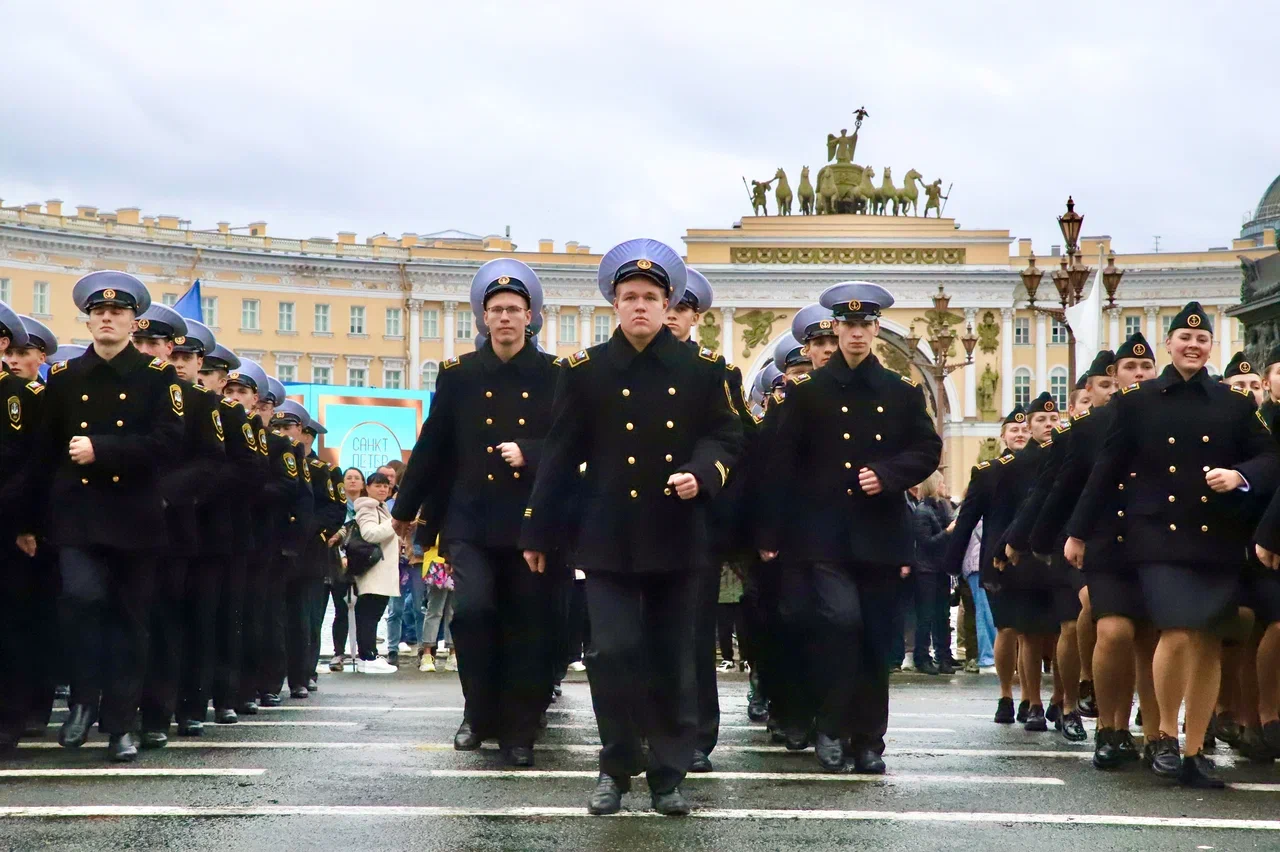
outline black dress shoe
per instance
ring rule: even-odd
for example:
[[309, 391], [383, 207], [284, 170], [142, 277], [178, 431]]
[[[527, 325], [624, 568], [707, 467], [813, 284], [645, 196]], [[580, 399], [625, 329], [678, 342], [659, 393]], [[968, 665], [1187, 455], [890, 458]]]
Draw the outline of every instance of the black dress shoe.
[[1030, 700], [1023, 700], [1019, 703], [1016, 717], [1017, 723], [1025, 723], [1027, 720], [1030, 707]]
[[1280, 721], [1271, 721], [1264, 724], [1260, 733], [1262, 740], [1271, 751], [1280, 755]]
[[1077, 709], [1083, 718], [1097, 718], [1098, 714], [1094, 689], [1093, 681], [1089, 680], [1085, 680], [1079, 682], [1079, 699], [1077, 703]]
[[1139, 709], [1134, 720], [1134, 726], [1138, 728], [1143, 728], [1143, 721], [1142, 712], [1140, 708]]
[[109, 737], [108, 750], [108, 759], [114, 762], [134, 762], [138, 755], [138, 745], [132, 733], [123, 734], [114, 734]]
[[1252, 762], [1261, 763], [1271, 763], [1276, 759], [1277, 753], [1269, 747], [1263, 738], [1261, 732], [1255, 728], [1249, 727], [1244, 730], [1239, 742], [1233, 747], [1241, 756]]
[[939, 668], [930, 658], [925, 660], [915, 662], [916, 673], [928, 675], [939, 675]]
[[33, 715], [27, 718], [24, 722], [21, 736], [24, 738], [43, 738], [48, 731], [49, 717], [42, 713], [37, 715]]
[[886, 770], [885, 762], [875, 750], [868, 748], [853, 749], [852, 759], [850, 765], [851, 770], [858, 774], [884, 774]]
[[1176, 779], [1180, 776], [1182, 769], [1182, 762], [1178, 738], [1162, 734], [1151, 743], [1151, 771], [1159, 777]]
[[697, 773], [708, 773], [714, 771], [713, 766], [707, 754], [700, 750], [695, 750], [692, 759], [688, 768], [688, 772]]
[[1118, 768], [1122, 765], [1124, 759], [1120, 752], [1118, 745], [1118, 732], [1111, 729], [1097, 729], [1095, 748], [1092, 762], [1095, 768], [1101, 770], [1110, 770]]
[[843, 771], [845, 762], [843, 745], [840, 740], [832, 738], [823, 733], [819, 732], [816, 739], [815, 752], [819, 763], [823, 769], [829, 772], [838, 772]]
[[1215, 775], [1213, 765], [1209, 759], [1202, 754], [1182, 758], [1180, 770], [1177, 776], [1178, 784], [1185, 786], [1201, 789], [1222, 789], [1226, 786], [1223, 781]]
[[780, 724], [770, 716], [766, 723], [766, 728], [769, 734], [771, 743], [776, 744], [784, 744], [786, 741], [786, 735]]
[[313, 676], [314, 677], [309, 678], [307, 684], [307, 688], [309, 692], [314, 692], [318, 691], [318, 678]]
[[277, 707], [282, 705], [282, 699], [278, 693], [262, 693], [259, 697], [259, 705], [262, 707]]
[[70, 696], [70, 687], [67, 685], [59, 685], [54, 687], [54, 696], [56, 700], [58, 699], [66, 701]]
[[290, 689], [290, 697], [296, 699], [307, 699], [310, 695], [310, 690], [306, 687], [295, 687]]
[[1127, 762], [1137, 762], [1140, 758], [1140, 753], [1137, 747], [1132, 734], [1129, 730], [1122, 730], [1117, 732], [1115, 740], [1115, 744], [1123, 759]]
[[1065, 739], [1070, 742], [1084, 742], [1089, 738], [1083, 724], [1081, 715], [1078, 710], [1063, 714], [1058, 727], [1062, 732]]
[[785, 745], [788, 751], [802, 751], [807, 749], [811, 743], [811, 736], [808, 730], [797, 727], [792, 727], [785, 729], [784, 734]]
[[956, 671], [956, 666], [950, 661], [941, 661], [936, 664], [938, 674], [943, 675], [953, 675]]
[[1053, 724], [1056, 730], [1062, 731], [1062, 722], [1063, 710], [1061, 702], [1051, 702], [1050, 706], [1047, 708], [1045, 716], [1047, 722]]
[[157, 749], [165, 747], [168, 743], [168, 738], [166, 733], [161, 731], [143, 731], [140, 740], [140, 747], [143, 749]]
[[71, 707], [68, 717], [64, 722], [60, 730], [58, 740], [59, 744], [66, 748], [78, 748], [84, 744], [96, 719], [96, 714], [88, 705], [76, 704]]
[[678, 788], [665, 793], [651, 795], [651, 804], [657, 813], [668, 816], [684, 816], [690, 814], [691, 806]]
[[1243, 736], [1244, 728], [1229, 715], [1225, 714], [1219, 714], [1214, 723], [1214, 732], [1217, 738], [1234, 747], [1238, 746]]
[[203, 732], [203, 721], [194, 719], [183, 719], [178, 722], [177, 729], [177, 734], [184, 737], [201, 736]]
[[236, 710], [229, 708], [215, 708], [214, 717], [215, 724], [234, 724], [238, 722], [238, 716]]
[[455, 734], [454, 741], [454, 746], [455, 750], [464, 751], [472, 751], [477, 750], [481, 747], [482, 739], [473, 730], [470, 721], [464, 719]]
[[504, 756], [509, 766], [526, 768], [534, 766], [534, 754], [532, 748], [525, 746], [514, 746], [504, 750]]
[[1042, 705], [1033, 705], [1029, 709], [1023, 729], [1029, 732], [1044, 732], [1048, 730], [1048, 725], [1045, 714], [1045, 711]]
[[546, 710], [543, 710], [540, 714], [538, 720], [538, 729], [547, 729], [549, 725], [549, 719]]
[[552, 689], [552, 695], [555, 700], [563, 696], [562, 681], [554, 681]]
[[257, 702], [252, 700], [241, 703], [236, 709], [238, 714], [241, 715], [257, 715], [259, 711], [259, 706]]
[[603, 772], [599, 775], [597, 784], [589, 799], [588, 808], [589, 813], [593, 815], [607, 815], [617, 813], [621, 808], [621, 796], [630, 790], [630, 779], [618, 779]]
[[1015, 720], [1015, 712], [1012, 698], [1003, 697], [999, 699], [996, 713], [994, 718], [994, 722], [1000, 724], [1012, 724]]

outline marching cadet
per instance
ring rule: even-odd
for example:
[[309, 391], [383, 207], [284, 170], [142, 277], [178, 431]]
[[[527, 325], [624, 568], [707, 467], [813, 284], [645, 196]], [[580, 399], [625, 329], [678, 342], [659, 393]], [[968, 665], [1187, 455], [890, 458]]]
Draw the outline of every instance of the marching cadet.
[[805, 346], [792, 335], [788, 333], [781, 338], [775, 346], [773, 356], [773, 364], [783, 377], [789, 380], [801, 375], [809, 373], [813, 368], [812, 360], [805, 351]]
[[[45, 396], [45, 421], [31, 455], [29, 486], [49, 494], [52, 541], [58, 552], [62, 589], [59, 603], [61, 632], [72, 651], [70, 713], [59, 734], [60, 744], [71, 749], [84, 744], [94, 720], [109, 735], [108, 756], [117, 762], [137, 759], [137, 744], [132, 732], [141, 694], [147, 654], [147, 631], [158, 552], [167, 542], [160, 477], [180, 459], [185, 401], [175, 370], [160, 360], [140, 353], [129, 341], [137, 317], [150, 307], [150, 294], [135, 276], [115, 271], [98, 271], [81, 278], [73, 289], [73, 301], [89, 317], [87, 324], [95, 344], [80, 357], [51, 368]], [[128, 517], [128, 529], [145, 531], [144, 535], [128, 535], [117, 521]]]
[[841, 772], [847, 766], [857, 773], [884, 773], [882, 756], [888, 717], [889, 650], [900, 575], [914, 558], [914, 529], [905, 491], [937, 470], [943, 444], [928, 415], [919, 383], [884, 368], [872, 351], [882, 310], [894, 304], [893, 296], [880, 285], [850, 281], [829, 287], [819, 299], [838, 318], [839, 352], [821, 369], [796, 378], [779, 413], [779, 422], [769, 450], [768, 479], [793, 507], [789, 513], [774, 513], [760, 532], [761, 559], [786, 558], [786, 575], [807, 585], [815, 629], [809, 668], [816, 705], [816, 756], [824, 769]]
[[23, 315], [19, 318], [28, 334], [28, 346], [11, 346], [3, 352], [5, 365], [11, 373], [26, 381], [37, 381], [41, 379], [42, 369], [47, 362], [58, 350], [58, 342], [47, 326], [30, 317]]
[[483, 318], [490, 337], [480, 350], [444, 362], [426, 422], [408, 463], [392, 514], [399, 536], [407, 536], [417, 515], [441, 519], [441, 553], [447, 554], [456, 587], [452, 626], [465, 700], [464, 720], [453, 741], [458, 750], [474, 750], [487, 738], [497, 739], [510, 766], [533, 766], [533, 746], [541, 715], [552, 692], [556, 578], [530, 573], [517, 546], [521, 521], [534, 483], [540, 475], [543, 444], [549, 426], [556, 371], [553, 357], [538, 351], [525, 331], [542, 311], [542, 287], [531, 267], [504, 257], [484, 264], [473, 278], [470, 297], [474, 315]]
[[[1135, 565], [1148, 615], [1161, 634], [1156, 648], [1153, 672], [1160, 716], [1158, 738], [1151, 744], [1153, 773], [1199, 789], [1223, 787], [1201, 749], [1218, 693], [1222, 628], [1236, 617], [1236, 602], [1242, 570], [1241, 548], [1248, 544], [1250, 531], [1240, 515], [1248, 490], [1272, 490], [1280, 477], [1280, 456], [1252, 396], [1212, 380], [1204, 367], [1213, 345], [1212, 321], [1197, 302], [1190, 302], [1173, 318], [1165, 345], [1173, 361], [1158, 378], [1128, 388], [1110, 404], [1117, 406], [1101, 451], [1068, 526], [1067, 557], [1078, 566], [1089, 557], [1081, 536], [1098, 524], [1119, 480], [1128, 472], [1123, 532], [1124, 560]], [[1186, 756], [1179, 755], [1178, 714], [1186, 702]]]
[[[215, 494], [216, 477], [226, 462], [223, 431], [215, 394], [194, 384], [199, 366], [196, 353], [215, 345], [208, 327], [188, 328], [187, 321], [171, 307], [153, 303], [138, 319], [132, 340], [139, 351], [170, 364], [177, 374], [185, 405], [183, 444], [178, 458], [162, 475], [160, 481], [170, 542], [167, 558], [156, 575], [154, 603], [150, 615], [150, 654], [141, 703], [141, 748], [163, 748], [168, 742], [168, 726], [178, 708], [180, 688], [190, 672], [199, 675], [208, 668], [201, 660], [212, 625], [206, 567], [201, 561], [207, 543], [201, 538], [198, 518], [202, 505]], [[203, 702], [198, 720], [179, 713], [179, 731], [184, 735], [198, 734], [203, 718]], [[175, 356], [177, 346], [181, 345], [184, 352]]]
[[823, 367], [839, 349], [835, 318], [830, 309], [818, 304], [812, 304], [798, 311], [792, 321], [791, 328], [792, 337], [803, 344], [803, 355], [808, 358], [814, 370]]
[[[254, 552], [256, 540], [251, 502], [245, 497], [265, 475], [266, 464], [244, 405], [224, 393], [231, 372], [240, 370], [241, 362], [235, 353], [216, 343], [203, 357], [199, 369], [199, 384], [220, 398], [218, 410], [225, 437], [226, 465], [220, 473], [212, 502], [201, 513], [201, 531], [206, 542], [206, 554], [215, 564], [217, 583], [215, 626], [209, 638], [215, 651], [211, 694], [216, 724], [237, 723], [244, 649], [244, 610], [249, 554]], [[183, 700], [184, 717], [188, 722], [207, 716], [207, 703], [196, 708], [193, 700]], [[196, 321], [187, 320], [189, 329]]]
[[[979, 522], [983, 524], [979, 563], [978, 581], [985, 589], [997, 632], [994, 653], [1000, 696], [993, 722], [999, 724], [1012, 724], [1016, 719], [1013, 701], [1013, 679], [1017, 667], [1018, 645], [1017, 633], [1008, 615], [1010, 610], [999, 603], [1002, 590], [994, 577], [994, 548], [1010, 518], [996, 507], [1005, 473], [1018, 454], [1024, 451], [1030, 439], [1030, 430], [1026, 411], [1018, 404], [1004, 419], [1001, 430], [1001, 441], [1006, 448], [995, 460], [978, 464], [974, 469], [948, 545], [946, 563], [948, 572], [959, 576], [970, 539]], [[1030, 703], [1024, 694], [1022, 703], [1029, 711]]]
[[306, 687], [311, 693], [318, 689], [318, 667], [322, 627], [329, 596], [326, 583], [336, 563], [337, 551], [327, 543], [340, 529], [346, 520], [345, 490], [334, 486], [335, 467], [319, 458], [314, 446], [318, 436], [327, 434], [326, 428], [308, 415], [307, 421], [301, 431], [305, 462], [309, 466], [314, 503], [313, 532], [301, 559], [303, 617], [306, 631], [306, 648], [303, 669], [307, 678]]
[[[5, 396], [8, 427], [0, 431], [0, 472], [5, 480], [0, 496], [0, 560], [6, 579], [7, 593], [16, 600], [8, 618], [0, 619], [0, 657], [6, 661], [0, 671], [0, 755], [15, 746], [21, 736], [43, 736], [53, 704], [53, 685], [47, 682], [49, 671], [41, 655], [61, 644], [54, 642], [57, 578], [48, 554], [35, 549], [33, 539], [26, 539], [25, 554], [14, 544], [18, 534], [44, 528], [43, 506], [36, 510], [22, 476], [36, 432], [41, 428], [44, 386], [33, 379], [25, 379], [10, 370], [0, 369], [0, 392]], [[7, 353], [43, 349], [29, 338], [26, 323], [6, 304], [0, 301], [0, 349]], [[44, 345], [57, 345], [50, 334]]]
[[669, 304], [680, 304], [687, 281], [686, 268], [676, 251], [655, 240], [641, 239], [618, 244], [603, 257], [597, 274], [601, 292], [619, 314], [619, 324], [610, 341], [572, 355], [558, 380], [550, 429], [520, 538], [530, 570], [542, 573], [558, 532], [567, 524], [563, 495], [575, 484], [579, 467], [585, 461], [577, 555], [586, 573], [586, 598], [593, 635], [586, 662], [602, 743], [599, 780], [588, 804], [592, 814], [615, 813], [642, 761], [641, 737], [648, 741], [648, 782], [654, 809], [668, 815], [688, 814], [689, 804], [678, 788], [694, 756], [697, 719], [694, 648], [699, 570], [706, 553], [705, 505], [720, 492], [741, 450], [743, 436], [722, 360], [713, 351], [683, 346], [663, 323]]

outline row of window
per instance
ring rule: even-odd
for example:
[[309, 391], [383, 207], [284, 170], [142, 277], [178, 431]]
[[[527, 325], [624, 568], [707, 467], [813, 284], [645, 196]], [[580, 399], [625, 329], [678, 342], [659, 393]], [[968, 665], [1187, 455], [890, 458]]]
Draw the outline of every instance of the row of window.
[[[1032, 345], [1031, 319], [1027, 317], [1014, 317], [1014, 345]], [[1050, 344], [1066, 344], [1069, 340], [1068, 328], [1056, 318], [1051, 318]], [[1143, 330], [1143, 316], [1137, 315], [1126, 315], [1123, 317], [1125, 338]], [[1162, 338], [1168, 336], [1170, 326], [1175, 315], [1167, 313], [1161, 316], [1161, 332]]]
[[[1055, 366], [1050, 370], [1048, 389], [1059, 409], [1065, 411], [1068, 404], [1069, 386], [1067, 369], [1062, 366]], [[1025, 407], [1029, 405], [1032, 399], [1032, 371], [1026, 367], [1019, 367], [1014, 371], [1013, 382], [1015, 404]]]

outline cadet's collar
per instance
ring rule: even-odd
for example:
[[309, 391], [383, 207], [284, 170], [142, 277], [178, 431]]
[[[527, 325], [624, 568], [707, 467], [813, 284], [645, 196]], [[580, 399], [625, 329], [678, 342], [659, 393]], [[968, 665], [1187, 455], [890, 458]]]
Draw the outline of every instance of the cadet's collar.
[[[667, 367], [673, 367], [678, 364], [682, 345], [665, 324], [644, 351], [651, 352]], [[641, 352], [635, 349], [618, 326], [606, 347], [610, 361], [619, 369], [627, 369]]]
[[109, 361], [103, 360], [91, 344], [81, 357], [85, 358], [89, 370], [99, 364], [104, 364], [110, 367], [122, 377], [140, 366], [150, 363], [151, 357], [146, 355], [129, 343], [113, 358]]
[[842, 352], [838, 351], [831, 356], [825, 367], [841, 385], [848, 385], [856, 378], [866, 383], [870, 384], [881, 368], [880, 363], [874, 354], [870, 354], [855, 368], [850, 368]]
[[476, 352], [482, 367], [488, 372], [493, 372], [499, 370], [508, 365], [515, 367], [520, 373], [530, 373], [538, 367], [539, 354], [532, 340], [526, 338], [521, 348], [509, 361], [504, 363], [496, 354], [493, 348], [491, 339], [486, 339], [485, 344]]
[[1170, 364], [1164, 370], [1159, 377], [1153, 380], [1160, 391], [1164, 392], [1179, 386], [1195, 386], [1207, 391], [1209, 385], [1214, 384], [1206, 369], [1202, 367], [1199, 371], [1188, 379], [1184, 380], [1177, 368]]

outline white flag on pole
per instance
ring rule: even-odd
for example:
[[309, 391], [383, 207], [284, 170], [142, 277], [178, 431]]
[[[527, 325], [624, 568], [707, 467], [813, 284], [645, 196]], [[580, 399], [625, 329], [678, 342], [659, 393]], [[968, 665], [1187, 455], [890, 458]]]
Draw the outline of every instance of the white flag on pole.
[[[1076, 305], [1066, 308], [1066, 319], [1075, 336], [1075, 362], [1077, 366], [1090, 364], [1101, 346], [1102, 334], [1102, 305], [1101, 294], [1103, 290], [1101, 275], [1101, 264], [1093, 276], [1088, 294]], [[1079, 376], [1069, 376], [1069, 381], [1072, 387]]]

